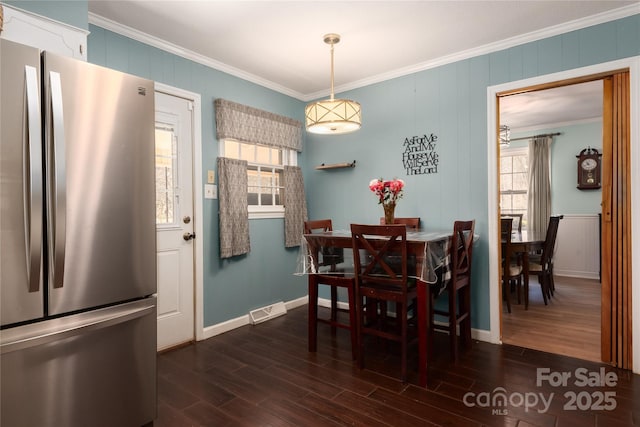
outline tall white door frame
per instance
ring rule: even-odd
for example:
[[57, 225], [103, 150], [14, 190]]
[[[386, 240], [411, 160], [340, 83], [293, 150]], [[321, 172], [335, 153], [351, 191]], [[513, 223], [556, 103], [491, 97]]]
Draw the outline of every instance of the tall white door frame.
[[195, 236], [194, 270], [195, 324], [195, 338], [197, 341], [204, 339], [203, 273], [203, 246], [204, 235], [203, 228], [203, 200], [202, 159], [202, 128], [201, 119], [202, 115], [201, 100], [200, 94], [173, 87], [168, 85], [156, 82], [155, 87], [156, 91], [169, 95], [183, 98], [193, 103], [193, 148], [192, 152], [193, 158], [193, 182], [194, 228]]
[[[496, 98], [498, 93], [536, 85], [620, 70], [628, 68], [630, 73], [631, 133], [631, 168], [632, 254], [632, 265], [636, 266], [640, 265], [640, 185], [633, 185], [640, 182], [640, 56], [637, 56], [609, 62], [502, 84], [487, 88], [487, 135], [488, 157], [488, 228], [490, 303], [490, 321], [489, 342], [500, 343], [500, 299], [499, 284], [498, 233], [498, 190], [497, 161], [498, 153], [496, 140], [497, 106]], [[640, 316], [633, 316], [632, 326], [633, 340], [633, 372], [640, 375]], [[635, 273], [632, 285], [632, 312], [636, 313], [640, 312], [640, 280]]]

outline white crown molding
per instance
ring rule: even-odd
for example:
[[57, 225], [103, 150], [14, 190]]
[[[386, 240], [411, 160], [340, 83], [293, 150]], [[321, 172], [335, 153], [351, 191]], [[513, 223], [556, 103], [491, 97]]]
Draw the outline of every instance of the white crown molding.
[[543, 124], [539, 125], [524, 127], [515, 129], [511, 128], [512, 138], [516, 138], [520, 137], [516, 134], [523, 133], [527, 133], [540, 130], [552, 129], [559, 128], [576, 125], [586, 124], [593, 123], [602, 122], [602, 116], [587, 118], [583, 119], [567, 121]]
[[183, 48], [170, 42], [142, 32], [90, 12], [89, 13], [89, 23], [129, 38], [195, 62], [242, 79], [259, 85], [275, 91], [301, 100], [304, 95], [283, 86], [231, 66], [221, 62], [197, 53]]
[[[342, 85], [334, 88], [336, 94], [374, 84], [467, 59], [495, 52], [550, 37], [631, 16], [640, 13], [640, 3], [638, 3], [579, 19], [571, 21], [496, 42], [441, 57], [434, 60], [424, 62]], [[305, 102], [326, 97], [330, 93], [326, 90], [307, 94], [303, 94], [210, 58], [188, 50], [169, 42], [147, 34], [102, 17], [93, 13], [89, 13], [89, 23], [168, 52], [257, 84]]]
[[[640, 13], [640, 3], [638, 3], [587, 17], [549, 27], [539, 30], [459, 52], [421, 63], [343, 85], [334, 88], [335, 93], [343, 92], [404, 76], [471, 58], [507, 49], [516, 46], [536, 41], [596, 25], [635, 15]], [[309, 94], [305, 100], [316, 99], [328, 95], [327, 91]]]

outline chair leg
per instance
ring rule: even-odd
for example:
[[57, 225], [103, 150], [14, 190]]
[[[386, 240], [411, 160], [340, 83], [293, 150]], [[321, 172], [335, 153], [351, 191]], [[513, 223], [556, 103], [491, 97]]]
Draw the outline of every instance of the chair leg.
[[314, 275], [309, 275], [308, 284], [308, 292], [309, 296], [308, 307], [308, 352], [317, 352], [317, 314], [318, 292], [318, 286], [317, 277]]
[[507, 305], [508, 313], [511, 313], [511, 307], [510, 298], [509, 285], [508, 280], [504, 279], [502, 281], [502, 289], [503, 297], [505, 300]]
[[460, 329], [460, 335], [463, 341], [463, 345], [466, 350], [471, 346], [472, 339], [471, 338], [471, 305], [470, 286], [466, 286], [462, 291], [463, 296], [460, 301], [461, 305], [461, 313], [466, 313], [466, 318], [461, 322]]
[[429, 330], [427, 354], [428, 352], [428, 359], [432, 359], [433, 355], [433, 351], [435, 336], [435, 325], [434, 327], [435, 317], [434, 309], [435, 303], [435, 297], [433, 293], [427, 290], [428, 293], [427, 298], [430, 298], [429, 322], [428, 324]]
[[538, 278], [541, 286], [541, 290], [543, 298], [544, 304], [548, 306], [548, 302], [547, 298], [548, 292], [547, 288], [548, 284], [547, 280], [547, 276], [544, 272], [538, 276]]
[[[364, 369], [364, 350], [363, 331], [362, 333], [363, 326], [366, 321], [366, 317], [369, 313], [365, 313], [362, 297], [357, 291], [355, 292], [356, 314], [357, 318], [356, 323], [357, 352], [357, 361], [359, 369]], [[369, 304], [367, 304], [367, 311], [370, 309]]]
[[449, 330], [450, 350], [450, 354], [451, 360], [456, 361], [458, 360], [457, 329], [457, 291], [452, 286], [449, 295]]
[[337, 296], [338, 290], [336, 286], [331, 286], [331, 311], [330, 315], [331, 323], [331, 330], [333, 334], [335, 334], [337, 329], [335, 324], [337, 321]]
[[350, 335], [351, 339], [352, 355], [352, 360], [357, 360], [358, 351], [357, 328], [358, 318], [358, 314], [356, 310], [355, 301], [355, 290], [351, 285], [348, 289], [349, 315]]
[[407, 371], [407, 346], [408, 348], [407, 337], [408, 322], [407, 317], [407, 304], [400, 304], [401, 306], [400, 313], [396, 314], [400, 316], [398, 320], [399, 320], [401, 328], [401, 358], [402, 356], [401, 365], [401, 379], [402, 383], [406, 383]]

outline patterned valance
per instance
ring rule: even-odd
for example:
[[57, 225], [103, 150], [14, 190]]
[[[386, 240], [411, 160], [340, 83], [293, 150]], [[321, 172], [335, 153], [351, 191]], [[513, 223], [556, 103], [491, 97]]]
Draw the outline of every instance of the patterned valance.
[[293, 119], [226, 100], [222, 99], [214, 100], [216, 124], [216, 133], [218, 139], [230, 138], [245, 142], [253, 143], [286, 149], [291, 149], [302, 152], [302, 122]]

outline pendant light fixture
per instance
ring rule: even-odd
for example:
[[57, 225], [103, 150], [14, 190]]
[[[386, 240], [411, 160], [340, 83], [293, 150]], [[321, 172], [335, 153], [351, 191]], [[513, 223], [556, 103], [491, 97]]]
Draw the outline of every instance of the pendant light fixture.
[[342, 134], [352, 132], [361, 128], [361, 107], [359, 103], [354, 101], [343, 99], [334, 99], [334, 45], [340, 41], [340, 36], [337, 34], [326, 34], [324, 37], [324, 42], [330, 45], [331, 59], [331, 91], [329, 99], [315, 102], [308, 104], [305, 109], [305, 116], [306, 128], [308, 132], [320, 134]]

